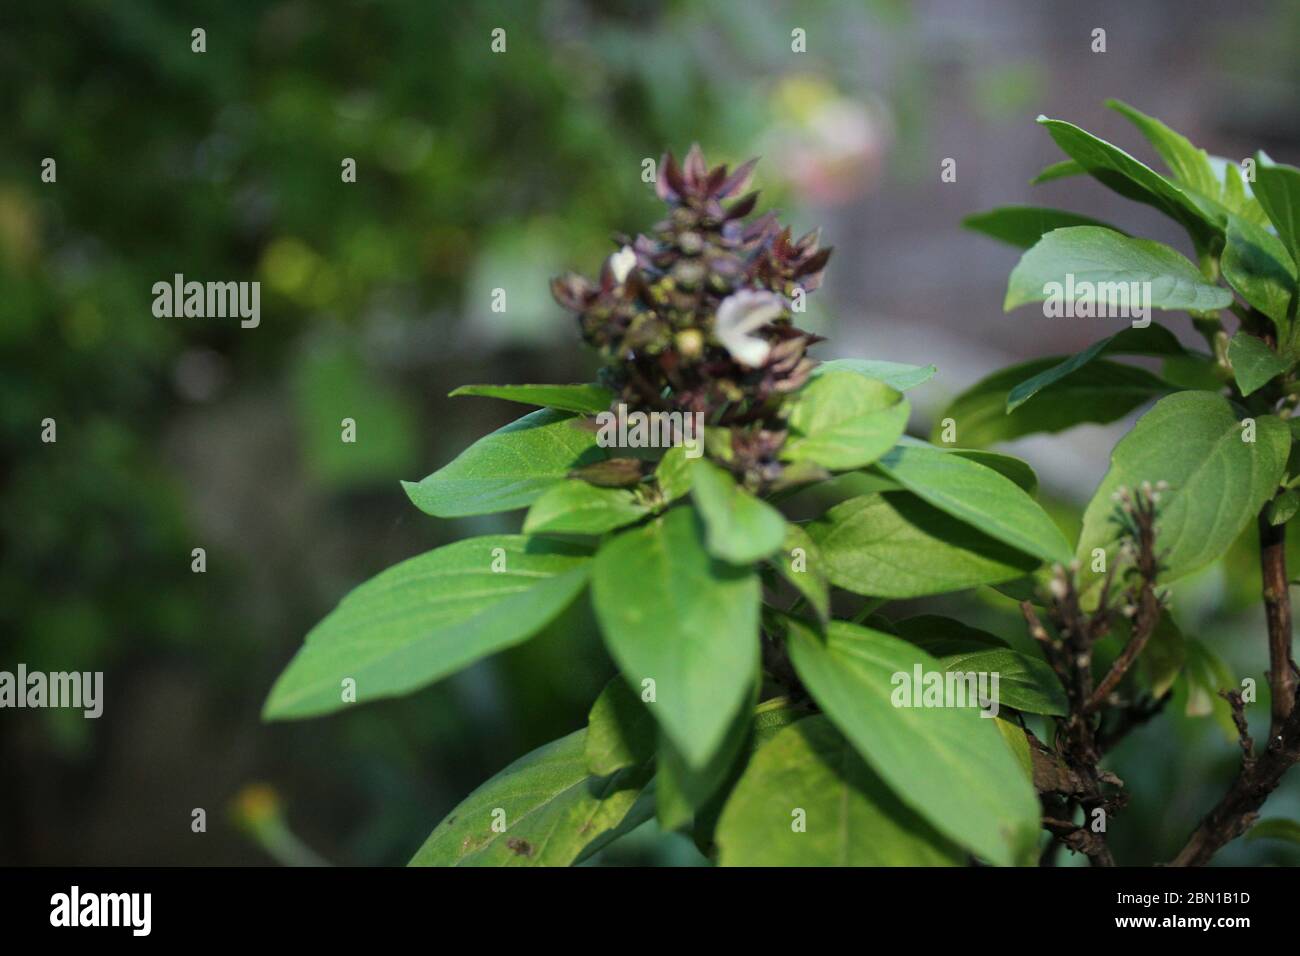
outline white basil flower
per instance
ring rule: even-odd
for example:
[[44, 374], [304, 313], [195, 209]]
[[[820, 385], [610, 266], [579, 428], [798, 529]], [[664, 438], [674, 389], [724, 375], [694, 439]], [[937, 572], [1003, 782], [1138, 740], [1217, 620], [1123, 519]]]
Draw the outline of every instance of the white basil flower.
[[782, 316], [785, 310], [784, 300], [773, 292], [744, 290], [727, 297], [717, 308], [714, 325], [714, 335], [737, 362], [756, 369], [767, 362], [771, 349], [768, 342], [752, 333]]

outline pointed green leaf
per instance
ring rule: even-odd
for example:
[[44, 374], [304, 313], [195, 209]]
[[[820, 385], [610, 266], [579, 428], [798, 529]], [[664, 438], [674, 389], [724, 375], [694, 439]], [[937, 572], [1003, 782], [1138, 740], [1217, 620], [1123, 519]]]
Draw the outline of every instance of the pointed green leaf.
[[1276, 229], [1279, 238], [1288, 250], [1293, 264], [1300, 266], [1300, 168], [1273, 162], [1262, 152], [1257, 155], [1256, 178], [1254, 184], [1254, 194]]
[[790, 435], [782, 451], [782, 458], [792, 462], [808, 461], [834, 471], [851, 470], [865, 466], [889, 450], [905, 429], [911, 408], [900, 393], [881, 382], [850, 372], [832, 371], [813, 378], [793, 399], [789, 419]]
[[1273, 818], [1259, 821], [1247, 832], [1245, 838], [1248, 843], [1260, 839], [1274, 839], [1300, 845], [1300, 824], [1292, 820], [1281, 818]]
[[766, 558], [779, 549], [786, 534], [786, 522], [781, 513], [746, 490], [738, 486], [731, 474], [704, 458], [698, 458], [691, 463], [691, 495], [706, 527], [706, 545], [710, 554], [736, 565], [748, 564]]
[[584, 760], [585, 731], [580, 730], [529, 753], [487, 781], [460, 803], [433, 831], [408, 864], [412, 866], [568, 866], [582, 861], [600, 848], [649, 819], [654, 809], [644, 789], [652, 772], [649, 764], [620, 771], [611, 777], [598, 778], [588, 775]]
[[897, 799], [825, 717], [815, 716], [784, 728], [755, 754], [724, 807], [717, 831], [722, 866], [926, 866], [963, 865], [966, 856]]
[[1220, 190], [1220, 184], [1205, 151], [1194, 146], [1187, 138], [1176, 132], [1158, 120], [1116, 99], [1106, 101], [1107, 106], [1122, 114], [1134, 124], [1160, 155], [1178, 184], [1210, 198], [1218, 197]]
[[1243, 396], [1250, 395], [1273, 379], [1289, 370], [1294, 363], [1271, 349], [1262, 339], [1245, 332], [1237, 332], [1229, 342], [1228, 357], [1233, 369], [1233, 374]]
[[567, 385], [535, 384], [531, 385], [467, 385], [459, 387], [450, 393], [450, 397], [465, 396], [492, 397], [525, 404], [584, 414], [595, 414], [609, 409], [615, 395], [603, 386], [592, 384], [573, 384]]
[[1055, 433], [1086, 423], [1104, 424], [1117, 420], [1144, 403], [1169, 392], [1174, 387], [1141, 368], [1096, 358], [1058, 380], [1037, 390], [1033, 401], [1023, 402], [1009, 413], [1007, 407], [1012, 389], [1058, 368], [1068, 358], [1056, 357], [1029, 361], [991, 374], [957, 397], [940, 416], [932, 437], [937, 441], [943, 433], [943, 420], [951, 418], [956, 426], [957, 440], [966, 445], [979, 447], [1036, 433]]
[[900, 638], [842, 622], [831, 622], [824, 638], [800, 622], [788, 618], [787, 641], [791, 660], [806, 687], [831, 720], [900, 799], [942, 833], [993, 864], [1024, 865], [1034, 860], [1039, 825], [1039, 800], [993, 722], [973, 707], [895, 706], [900, 680], [910, 681], [919, 665], [923, 673], [943, 671], [938, 661]]
[[855, 593], [882, 598], [908, 598], [948, 592], [1008, 581], [1022, 576], [1040, 565], [1038, 560], [991, 537], [904, 491], [859, 496], [836, 506], [806, 528], [821, 552], [829, 582]]
[[1020, 487], [993, 469], [963, 457], [916, 445], [899, 445], [878, 461], [876, 467], [931, 505], [977, 528], [989, 536], [1048, 562], [1068, 563], [1072, 557], [1070, 547], [1060, 530], [1042, 508]]
[[598, 447], [595, 433], [577, 426], [578, 419], [567, 413], [543, 409], [527, 415], [477, 441], [447, 465], [417, 483], [402, 482], [412, 502], [424, 512], [439, 517], [457, 517], [511, 510], [529, 505], [550, 487], [566, 479], [571, 470], [607, 458], [604, 450]]
[[1038, 122], [1044, 126], [1060, 148], [1085, 168], [1088, 173], [1108, 187], [1126, 198], [1150, 205], [1181, 224], [1187, 229], [1198, 249], [1209, 249], [1221, 233], [1220, 227], [1180, 188], [1121, 149], [1069, 123], [1040, 116]]
[[558, 616], [585, 586], [591, 561], [589, 552], [574, 546], [520, 535], [496, 535], [462, 540], [401, 562], [355, 589], [308, 634], [305, 642], [273, 687], [263, 713], [269, 719], [305, 717], [343, 709], [342, 681], [354, 680], [357, 703], [404, 694], [442, 678], [487, 655], [526, 640]]
[[1270, 318], [1278, 332], [1279, 342], [1293, 348], [1293, 323], [1298, 295], [1297, 269], [1281, 241], [1264, 229], [1237, 216], [1231, 216], [1228, 221], [1226, 246], [1221, 259], [1221, 267], [1224, 278], [1247, 303]]
[[1084, 175], [1088, 172], [1083, 165], [1072, 159], [1068, 159], [1051, 164], [1045, 168], [1030, 181], [1030, 185], [1037, 185], [1064, 178]]
[[1007, 413], [1012, 412], [1042, 390], [1068, 376], [1103, 354], [1121, 354], [1179, 356], [1186, 354], [1176, 337], [1162, 326], [1151, 325], [1144, 328], [1129, 328], [1099, 341], [1083, 351], [1020, 383], [1009, 392], [1007, 398]]
[[651, 510], [629, 489], [600, 487], [578, 479], [570, 479], [551, 486], [531, 505], [523, 527], [524, 533], [564, 533], [598, 535], [637, 521]]
[[760, 590], [756, 572], [711, 558], [706, 549], [704, 525], [692, 508], [678, 507], [647, 525], [627, 531], [604, 543], [597, 555], [592, 574], [592, 598], [606, 643], [627, 681], [638, 690], [646, 680], [654, 680], [655, 702], [648, 705], [657, 721], [692, 765], [703, 766], [721, 745], [731, 719], [750, 688], [758, 661], [758, 613]]
[[1162, 585], [1207, 565], [1223, 554], [1274, 494], [1286, 466], [1291, 440], [1287, 425], [1270, 414], [1256, 418], [1252, 429], [1244, 426], [1233, 406], [1220, 395], [1198, 391], [1177, 393], [1160, 400], [1113, 449], [1110, 468], [1085, 512], [1077, 556], [1083, 565], [1082, 574], [1096, 586], [1101, 576], [1091, 571], [1094, 548], [1105, 548], [1109, 561], [1115, 560], [1120, 528], [1110, 520], [1116, 506], [1111, 497], [1120, 486], [1137, 488], [1144, 482], [1168, 481], [1169, 489], [1161, 494], [1157, 544], [1163, 556]]
[[1233, 300], [1230, 292], [1205, 279], [1195, 265], [1170, 247], [1156, 241], [1131, 238], [1105, 227], [1080, 226], [1060, 229], [1047, 234], [1023, 256], [1010, 275], [1004, 306], [1005, 312], [1032, 302], [1042, 302], [1061, 291], [1074, 287], [1076, 308], [1084, 301], [1092, 303], [1095, 311], [1104, 304], [1114, 313], [1114, 302], [1125, 302], [1113, 296], [1127, 296], [1134, 283], [1140, 284], [1142, 306], [1156, 309], [1201, 312], [1227, 308]]
[[1043, 235], [1059, 228], [1088, 225], [1102, 227], [1125, 234], [1106, 223], [1090, 217], [1061, 210], [1044, 207], [1014, 205], [1001, 207], [966, 217], [962, 222], [963, 226], [1015, 246], [1026, 249], [1036, 244]]

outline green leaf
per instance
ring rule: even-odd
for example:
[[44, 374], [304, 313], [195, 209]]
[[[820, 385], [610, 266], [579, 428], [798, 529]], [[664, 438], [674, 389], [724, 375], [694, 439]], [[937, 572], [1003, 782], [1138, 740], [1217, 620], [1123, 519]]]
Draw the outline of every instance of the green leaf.
[[759, 688], [756, 676], [750, 692], [732, 719], [723, 744], [705, 764], [694, 767], [665, 734], [660, 734], [657, 753], [656, 794], [658, 821], [664, 830], [678, 830], [693, 824], [698, 811], [703, 809], [730, 778], [750, 737]]
[[933, 614], [923, 614], [897, 621], [893, 625], [897, 635], [918, 646], [936, 659], [951, 655], [993, 649], [1008, 649], [1007, 643], [995, 635], [968, 625], [955, 619]]
[[1099, 341], [1083, 351], [1018, 384], [1007, 395], [1006, 411], [1010, 413], [1044, 389], [1067, 377], [1103, 354], [1122, 354], [1176, 356], [1187, 354], [1176, 337], [1162, 326], [1152, 325], [1143, 328], [1129, 328]]
[[552, 485], [532, 505], [526, 517], [523, 529], [525, 533], [565, 533], [599, 535], [634, 522], [649, 513], [650, 509], [642, 503], [634, 492], [626, 489], [599, 487], [581, 480], [571, 479]]
[[[931, 444], [923, 440], [904, 435], [899, 438], [899, 446], [915, 446], [964, 458], [992, 469], [1010, 480], [1032, 495], [1038, 487], [1038, 479], [1032, 468], [1025, 462], [1011, 455], [980, 449]], [[880, 487], [873, 487], [864, 482], [857, 494], [864, 494], [874, 491], [895, 490], [902, 486], [896, 482], [885, 482], [882, 478]], [[864, 477], [872, 473], [862, 473]]]
[[1048, 562], [1070, 563], [1071, 547], [1055, 523], [1025, 491], [996, 471], [969, 459], [917, 445], [899, 445], [878, 461], [876, 467], [933, 506], [972, 525], [994, 538]]
[[1300, 509], [1300, 494], [1293, 490], [1286, 490], [1280, 494], [1269, 503], [1266, 514], [1270, 524], [1275, 526], [1287, 523]]
[[1030, 181], [1030, 185], [1037, 185], [1056, 180], [1085, 174], [1088, 172], [1083, 165], [1073, 159], [1056, 162], [1046, 167]]
[[654, 680], [656, 701], [648, 705], [659, 724], [693, 766], [704, 766], [722, 744], [732, 716], [749, 691], [758, 662], [758, 616], [760, 589], [756, 572], [711, 558], [705, 547], [703, 523], [692, 509], [678, 507], [647, 525], [624, 532], [601, 545], [592, 572], [592, 598], [607, 646], [626, 679], [636, 689], [646, 680]]
[[904, 491], [860, 496], [837, 505], [806, 528], [820, 550], [830, 583], [862, 595], [894, 599], [943, 593], [1017, 579], [1038, 566], [1040, 561], [991, 537]]
[[1078, 226], [1051, 231], [1024, 254], [1010, 275], [1004, 311], [1052, 297], [1051, 284], [1059, 286], [1059, 296], [1073, 287], [1076, 310], [1084, 302], [1091, 303], [1093, 313], [1110, 301], [1112, 291], [1127, 297], [1132, 283], [1141, 284], [1140, 304], [1145, 308], [1202, 312], [1226, 308], [1233, 302], [1230, 292], [1205, 279], [1195, 265], [1170, 247], [1155, 241], [1128, 237], [1111, 229], [1093, 226]]
[[924, 866], [963, 865], [966, 856], [897, 799], [825, 717], [815, 716], [784, 728], [755, 754], [724, 807], [717, 831], [722, 866]]
[[819, 364], [812, 373], [813, 378], [832, 372], [848, 372], [877, 380], [900, 392], [906, 391], [926, 382], [936, 374], [937, 369], [935, 365], [920, 366], [888, 361], [844, 358], [825, 361]]
[[1058, 146], [1081, 165], [1088, 173], [1108, 187], [1126, 198], [1150, 205], [1184, 226], [1192, 237], [1198, 250], [1210, 249], [1220, 234], [1220, 229], [1183, 190], [1121, 149], [1069, 123], [1040, 116], [1038, 122], [1045, 126]]
[[528, 639], [557, 617], [585, 586], [591, 562], [589, 552], [576, 546], [519, 535], [498, 535], [466, 539], [406, 560], [356, 588], [308, 634], [305, 642], [273, 687], [263, 713], [267, 719], [298, 718], [343, 709], [342, 680], [354, 679], [357, 703], [401, 695], [438, 680], [483, 657]]
[[910, 411], [909, 405], [899, 392], [879, 381], [849, 372], [831, 371], [814, 378], [794, 397], [789, 417], [790, 435], [783, 448], [782, 457], [791, 462], [807, 461], [837, 471], [858, 469], [870, 463], [890, 449], [905, 429]]
[[1236, 688], [1238, 684], [1232, 672], [1217, 654], [1202, 642], [1192, 638], [1184, 638], [1185, 667], [1176, 684], [1185, 694], [1184, 713], [1190, 717], [1212, 717], [1228, 740], [1237, 739], [1237, 734], [1230, 705], [1221, 695], [1222, 691]]
[[687, 458], [684, 446], [675, 446], [666, 451], [655, 468], [655, 477], [663, 504], [671, 503], [690, 492], [690, 463], [692, 459]]
[[1059, 228], [1088, 225], [1102, 227], [1125, 234], [1106, 223], [1090, 217], [1052, 208], [1021, 205], [1010, 205], [969, 216], [962, 220], [963, 226], [1025, 250], [1036, 244], [1043, 235]]
[[604, 450], [598, 447], [595, 433], [576, 426], [578, 419], [567, 413], [544, 409], [529, 414], [477, 441], [447, 465], [417, 483], [402, 482], [411, 500], [420, 510], [438, 517], [457, 517], [511, 510], [531, 504], [550, 487], [566, 479], [571, 470], [606, 458]]
[[615, 396], [608, 388], [594, 384], [573, 384], [565, 385], [542, 384], [538, 385], [467, 385], [459, 387], [450, 393], [450, 397], [465, 396], [476, 396], [489, 397], [576, 413], [593, 414], [608, 410]]
[[1262, 152], [1257, 155], [1256, 176], [1253, 188], [1256, 197], [1276, 229], [1279, 238], [1288, 250], [1292, 262], [1300, 267], [1300, 168], [1283, 164], [1275, 164]]
[[650, 764], [624, 770], [603, 779], [588, 775], [584, 759], [585, 731], [580, 730], [529, 753], [484, 783], [459, 804], [433, 831], [408, 864], [412, 866], [568, 866], [579, 862], [652, 816], [652, 803], [643, 791], [652, 773]]
[[1274, 378], [1287, 372], [1294, 364], [1294, 360], [1288, 360], [1271, 349], [1262, 339], [1245, 332], [1237, 332], [1228, 345], [1228, 357], [1233, 369], [1234, 377], [1243, 396], [1249, 396]]
[[1247, 832], [1245, 838], [1248, 843], [1260, 839], [1275, 839], [1300, 845], [1300, 823], [1285, 818], [1272, 818], [1259, 821]]
[[792, 663], [810, 693], [831, 720], [902, 801], [929, 821], [937, 830], [993, 864], [1024, 865], [1034, 859], [1039, 827], [1038, 798], [993, 722], [971, 707], [894, 706], [901, 678], [910, 681], [918, 665], [925, 673], [943, 670], [938, 661], [899, 638], [842, 622], [831, 622], [824, 639], [802, 623], [787, 618], [787, 642]]
[[1032, 756], [1028, 739], [1024, 730], [1018, 725], [1005, 720], [999, 717], [994, 719], [995, 724], [1024, 773], [1027, 780], [1032, 784], [1033, 778], [1033, 769]]
[[1279, 341], [1292, 347], [1292, 327], [1297, 301], [1297, 269], [1282, 243], [1266, 230], [1238, 216], [1231, 216], [1228, 221], [1226, 246], [1221, 259], [1221, 268], [1225, 279], [1247, 303], [1270, 318], [1278, 331]]
[[932, 436], [937, 441], [943, 433], [943, 420], [951, 418], [956, 424], [957, 439], [966, 445], [983, 446], [1038, 433], [1056, 433], [1084, 423], [1105, 424], [1119, 419], [1140, 405], [1170, 391], [1173, 387], [1145, 370], [1097, 358], [1035, 393], [1034, 400], [1006, 411], [1012, 389], [1054, 369], [1064, 361], [1060, 356], [1019, 364], [990, 375], [959, 395], [941, 415]]
[[1171, 615], [1163, 612], [1139, 658], [1140, 671], [1149, 690], [1154, 697], [1161, 698], [1170, 690], [1183, 668], [1186, 658], [1184, 637]]
[[1128, 118], [1139, 130], [1157, 151], [1179, 185], [1211, 198], [1217, 197], [1220, 192], [1220, 183], [1205, 151], [1196, 147], [1185, 137], [1171, 129], [1158, 120], [1118, 100], [1107, 100], [1106, 105]]
[[1120, 529], [1110, 520], [1115, 507], [1112, 496], [1121, 485], [1136, 489], [1144, 481], [1170, 483], [1160, 500], [1158, 546], [1163, 555], [1162, 585], [1207, 565], [1221, 555], [1274, 494], [1286, 465], [1291, 440], [1287, 426], [1271, 414], [1255, 419], [1255, 441], [1242, 441], [1250, 435], [1227, 400], [1218, 395], [1200, 391], [1176, 393], [1159, 401], [1116, 446], [1112, 453], [1110, 468], [1085, 512], [1078, 552], [1085, 576], [1093, 575], [1093, 585], [1100, 579], [1091, 569], [1093, 548], [1105, 548], [1109, 561], [1115, 560]]
[[606, 686], [591, 708], [585, 742], [585, 764], [590, 774], [599, 777], [607, 776], [625, 768], [643, 765], [655, 758], [656, 732], [654, 718], [621, 676], [615, 676]]
[[738, 565], [753, 563], [769, 556], [780, 548], [786, 533], [786, 521], [780, 512], [737, 485], [731, 474], [704, 458], [698, 458], [691, 463], [691, 492], [693, 500], [706, 526], [706, 548], [713, 556]]
[[795, 587], [822, 621], [829, 619], [830, 610], [829, 582], [826, 576], [826, 570], [819, 548], [803, 527], [789, 522], [786, 526], [786, 535], [778, 552], [769, 561], [789, 583]]
[[933, 615], [922, 615], [895, 623], [897, 634], [939, 660], [946, 672], [980, 672], [999, 675], [999, 702], [1022, 712], [1062, 716], [1068, 712], [1068, 703], [1058, 678], [1041, 658], [1010, 649], [1000, 638], [951, 619]]

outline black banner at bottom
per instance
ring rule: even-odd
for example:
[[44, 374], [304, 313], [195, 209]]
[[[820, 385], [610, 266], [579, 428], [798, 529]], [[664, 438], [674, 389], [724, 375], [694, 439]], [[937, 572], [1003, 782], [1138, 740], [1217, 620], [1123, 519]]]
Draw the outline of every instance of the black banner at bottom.
[[839, 921], [860, 931], [877, 923], [881, 929], [927, 929], [939, 934], [989, 923], [1008, 930], [1076, 935], [1173, 931], [1221, 938], [1258, 929], [1280, 931], [1293, 924], [1297, 879], [1289, 870], [1269, 869], [807, 870], [628, 869], [516, 870], [294, 869], [82, 869], [38, 868], [0, 870], [0, 916], [7, 941], [75, 933], [84, 941], [101, 938], [247, 943], [267, 934], [303, 942], [376, 942], [376, 933], [411, 932], [431, 941], [453, 928], [505, 938], [553, 932], [580, 912], [581, 938], [632, 927], [664, 929], [679, 921], [697, 933], [702, 921], [726, 933], [768, 933], [773, 922], [815, 912], [820, 933]]

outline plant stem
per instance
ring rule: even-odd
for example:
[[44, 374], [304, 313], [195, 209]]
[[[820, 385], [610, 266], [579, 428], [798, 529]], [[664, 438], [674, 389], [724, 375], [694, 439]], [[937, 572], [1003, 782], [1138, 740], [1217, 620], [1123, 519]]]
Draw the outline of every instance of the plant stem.
[[1258, 811], [1289, 769], [1300, 761], [1300, 709], [1296, 708], [1297, 673], [1291, 655], [1292, 624], [1285, 551], [1285, 526], [1272, 526], [1262, 513], [1259, 519], [1262, 588], [1267, 620], [1272, 703], [1268, 744], [1263, 755], [1254, 758], [1239, 703], [1234, 701], [1234, 713], [1243, 742], [1243, 760], [1237, 776], [1227, 793], [1202, 821], [1171, 865], [1178, 866], [1197, 866], [1206, 864], [1220, 848], [1246, 831], [1255, 821]]

